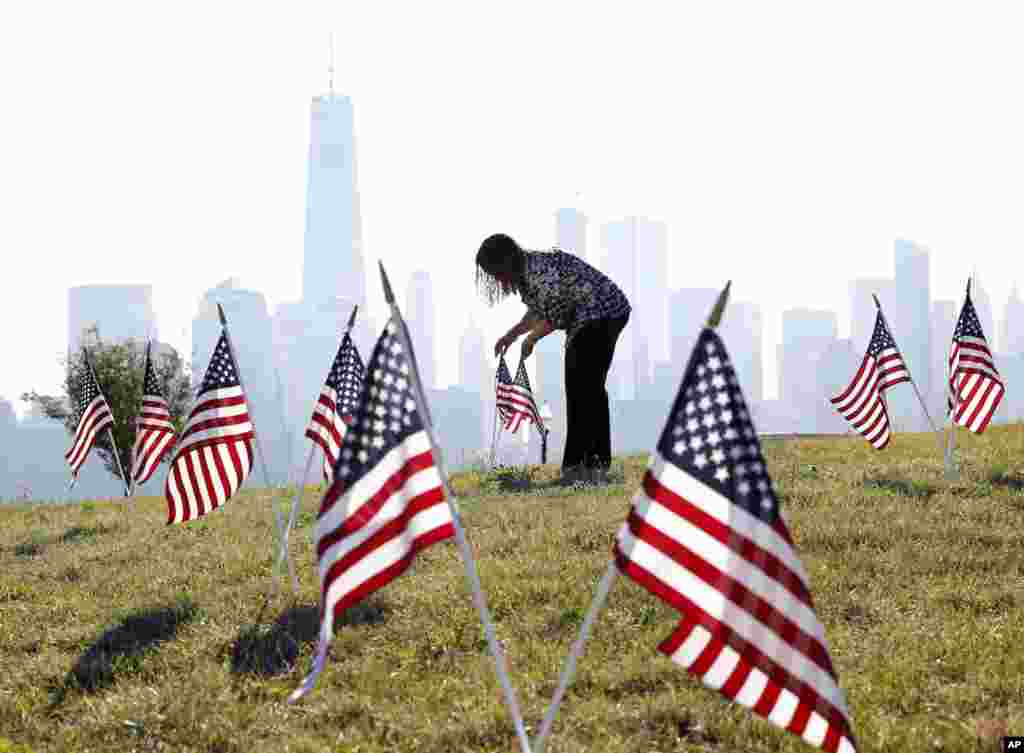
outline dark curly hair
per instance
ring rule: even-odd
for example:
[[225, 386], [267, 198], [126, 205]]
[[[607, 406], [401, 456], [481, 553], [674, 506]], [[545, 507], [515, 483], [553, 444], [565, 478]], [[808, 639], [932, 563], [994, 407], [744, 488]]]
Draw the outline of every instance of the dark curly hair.
[[512, 293], [518, 291], [525, 271], [526, 256], [524, 251], [514, 239], [504, 234], [493, 234], [484, 240], [476, 254], [476, 286], [483, 298], [492, 306], [499, 302]]

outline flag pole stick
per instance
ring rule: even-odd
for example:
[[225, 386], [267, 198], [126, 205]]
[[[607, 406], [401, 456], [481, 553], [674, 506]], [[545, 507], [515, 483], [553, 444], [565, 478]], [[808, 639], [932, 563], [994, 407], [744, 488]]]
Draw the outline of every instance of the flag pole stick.
[[414, 388], [418, 404], [422, 409], [423, 424], [436, 459], [438, 470], [446, 492], [445, 496], [453, 521], [457, 545], [461, 552], [476, 607], [482, 621], [490, 651], [494, 660], [499, 681], [512, 717], [522, 753], [532, 753], [514, 690], [509, 679], [504, 654], [496, 638], [495, 631], [481, 586], [474, 557], [467, 541], [460, 515], [444, 464], [442, 449], [436, 440], [428, 405], [419, 375], [410, 334], [396, 303], [383, 263], [379, 262], [381, 276], [385, 297], [397, 326], [398, 334], [409, 356], [411, 382]]
[[[946, 444], [944, 461], [946, 478], [951, 480], [957, 478], [957, 472], [955, 460], [956, 416], [959, 406], [959, 391], [953, 381], [955, 374], [951, 369], [951, 365], [947, 360], [947, 387], [951, 395], [952, 407], [949, 413], [947, 424], [949, 431], [948, 440]], [[964, 306], [970, 293], [971, 279], [969, 276], [966, 288]]]
[[[280, 508], [273, 496], [273, 486], [270, 478], [269, 471], [256, 429], [252, 406], [248, 405], [248, 409], [253, 427], [253, 438], [260, 461], [267, 486], [271, 491], [271, 505], [274, 511], [277, 529], [283, 540], [284, 535], [282, 515]], [[222, 306], [218, 302], [217, 309], [228, 348], [235, 365], [240, 386], [243, 393], [248, 395], [243, 382], [242, 371], [235, 352], [228, 325]], [[293, 565], [289, 557], [287, 561], [293, 585], [294, 592], [298, 593], [299, 588]]]
[[[118, 469], [121, 475], [122, 481], [125, 485], [125, 497], [127, 498], [129, 509], [133, 509], [130, 494], [130, 487], [128, 478], [124, 471], [114, 435], [112, 430], [112, 426], [108, 425], [107, 430]], [[98, 387], [99, 382], [85, 348], [83, 346], [83, 354], [93, 380]]]
[[[489, 470], [493, 470], [495, 465], [497, 440], [498, 434], [498, 421], [499, 421], [497, 405], [497, 399], [492, 412], [493, 414], [493, 422], [492, 441], [489, 462], [490, 466]], [[496, 389], [498, 381], [497, 375], [496, 373], [493, 387], [496, 395]]]
[[[910, 382], [917, 396], [928, 421], [934, 431], [936, 432], [940, 448], [942, 447], [944, 439], [941, 430], [935, 423], [932, 418], [925, 402], [913, 377], [907, 368], [907, 374]], [[882, 309], [877, 294], [872, 294], [876, 306], [886, 328], [895, 343], [895, 338]]]
[[[579, 635], [573, 646], [569, 657], [560, 676], [560, 681], [542, 723], [541, 728], [534, 740], [534, 753], [543, 753], [545, 742], [549, 734], [562, 699], [568, 687], [572, 681], [578, 659], [581, 655], [592, 625], [619, 573], [614, 557], [599, 585], [585, 618]], [[731, 285], [730, 280], [720, 294], [705, 327], [713, 330], [719, 325], [727, 302]]]
[[[288, 556], [288, 542], [291, 530], [294, 524], [302, 493], [306, 483], [316, 448], [314, 443], [310, 449], [304, 469], [298, 483], [295, 495], [293, 499], [284, 533], [282, 537], [279, 556], [274, 569], [271, 598], [276, 597], [279, 570], [284, 558]], [[344, 335], [349, 334], [354, 324], [358, 308], [357, 303], [352, 310]]]
[[[136, 487], [134, 472], [136, 458], [135, 453], [135, 442], [133, 444], [130, 455], [130, 462], [132, 471], [132, 475], [129, 481], [130, 485], [129, 494], [129, 498], [133, 498]], [[144, 400], [146, 387], [145, 380], [145, 376], [147, 372], [150, 358], [152, 340], [147, 340], [146, 361], [144, 365], [144, 370], [142, 391]], [[138, 420], [136, 419], [135, 427], [136, 431], [136, 436], [135, 441], [138, 442]]]

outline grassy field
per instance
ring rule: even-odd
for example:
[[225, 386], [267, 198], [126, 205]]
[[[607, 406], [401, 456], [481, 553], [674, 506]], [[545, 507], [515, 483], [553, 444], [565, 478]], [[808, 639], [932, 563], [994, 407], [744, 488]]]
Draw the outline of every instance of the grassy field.
[[[118, 503], [0, 507], [0, 753], [36, 751], [339, 751], [511, 751], [518, 750], [454, 542], [421, 553], [411, 571], [345, 615], [319, 686], [299, 705], [284, 702], [310, 669], [317, 627], [317, 584], [312, 537], [320, 492], [307, 489], [292, 550], [302, 584], [302, 596], [266, 602], [274, 525], [268, 492], [245, 492], [205, 520], [168, 528], [162, 497], [140, 498], [132, 515]], [[946, 482], [934, 435], [898, 435], [883, 453], [854, 438], [767, 442], [765, 452], [798, 550], [808, 574], [862, 751], [998, 751], [1000, 734], [1024, 731], [1024, 426], [1009, 426], [958, 438], [963, 471], [957, 481]], [[453, 480], [482, 579], [528, 726], [536, 731], [646, 464], [645, 456], [616, 459], [613, 485], [597, 489], [554, 489], [555, 466], [502, 474], [458, 474]], [[549, 751], [804, 751], [812, 748], [702, 687], [654, 649], [675, 625], [676, 616], [638, 586], [619, 578], [598, 621], [550, 739]]]

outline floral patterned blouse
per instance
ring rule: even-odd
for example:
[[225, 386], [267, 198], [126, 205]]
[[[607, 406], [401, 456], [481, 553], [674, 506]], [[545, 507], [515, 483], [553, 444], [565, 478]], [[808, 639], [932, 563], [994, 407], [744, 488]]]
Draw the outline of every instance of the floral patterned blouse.
[[548, 251], [528, 251], [524, 281], [519, 292], [522, 300], [528, 306], [528, 313], [537, 318], [548, 319], [556, 329], [566, 330], [568, 343], [585, 323], [600, 319], [623, 317], [631, 312], [631, 306], [621, 289], [608, 277], [578, 257], [555, 247]]

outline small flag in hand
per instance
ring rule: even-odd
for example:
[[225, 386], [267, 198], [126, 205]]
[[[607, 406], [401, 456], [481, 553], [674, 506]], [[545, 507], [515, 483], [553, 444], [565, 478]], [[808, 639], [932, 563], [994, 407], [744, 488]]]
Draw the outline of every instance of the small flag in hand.
[[168, 404], [161, 393], [152, 364], [151, 344], [147, 347], [142, 406], [140, 414], [136, 422], [136, 438], [133, 450], [133, 463], [132, 476], [136, 484], [143, 484], [151, 477], [167, 450], [171, 447], [174, 437], [174, 428]]
[[346, 332], [315, 406], [310, 423], [306, 430], [306, 436], [323, 449], [323, 473], [325, 481], [329, 484], [333, 481], [333, 470], [338, 459], [343, 436], [351, 423], [360, 398], [365, 371], [363, 362], [348, 332]]
[[165, 486], [165, 496], [168, 503], [168, 524], [190, 521], [208, 513], [225, 503], [244, 482], [252, 466], [254, 434], [245, 396], [240, 384], [237, 366], [234, 362], [223, 331], [212, 356], [191, 413], [182, 434]]
[[882, 397], [885, 390], [899, 383], [911, 380], [904, 361], [879, 310], [872, 337], [859, 369], [850, 384], [843, 393], [831, 399], [832, 404], [857, 432], [861, 434], [875, 449], [883, 449], [888, 443], [891, 436], [888, 412]]
[[814, 611], [805, 574], [780, 511], [757, 436], [725, 347], [713, 330], [705, 329], [699, 339], [671, 413], [614, 549], [619, 570], [683, 614], [676, 629], [658, 649], [729, 699], [826, 751], [855, 751], [848, 710], [827, 650], [823, 628]]
[[78, 396], [76, 408], [76, 428], [71, 448], [64, 454], [70, 466], [73, 477], [77, 477], [78, 472], [85, 461], [100, 432], [113, 425], [114, 419], [107, 403], [93, 375], [92, 369], [87, 362], [84, 377]]
[[354, 421], [343, 438], [333, 481], [321, 504], [317, 527], [317, 549], [321, 587], [321, 627], [317, 656], [312, 673], [290, 699], [295, 700], [310, 692], [325, 664], [327, 646], [333, 634], [334, 622], [345, 610], [398, 577], [411, 565], [416, 553], [437, 542], [454, 537], [453, 517], [445, 500], [442, 480], [434, 459], [431, 442], [423, 423], [412, 380], [411, 353], [407, 355], [398, 335], [398, 324], [392, 319], [383, 332], [373, 352]]
[[544, 424], [533, 396], [524, 360], [521, 360], [514, 383], [510, 378], [510, 374], [503, 355], [501, 355], [498, 368], [496, 390], [497, 408], [505, 429], [513, 433], [519, 431], [522, 421], [532, 421], [540, 431], [544, 431]]
[[951, 395], [948, 399], [948, 408], [957, 424], [977, 434], [984, 432], [1003, 397], [1006, 388], [997, 370], [968, 290], [967, 296], [954, 331], [949, 360], [949, 386]]

